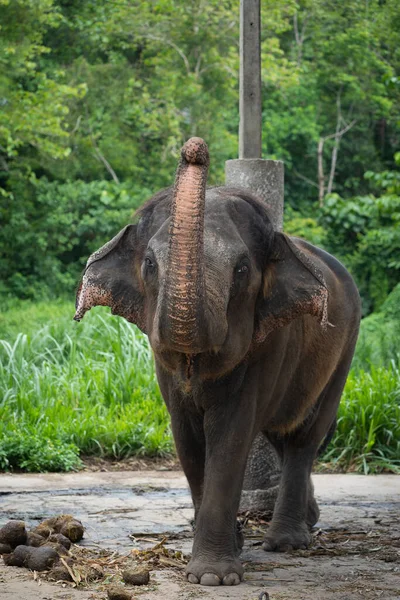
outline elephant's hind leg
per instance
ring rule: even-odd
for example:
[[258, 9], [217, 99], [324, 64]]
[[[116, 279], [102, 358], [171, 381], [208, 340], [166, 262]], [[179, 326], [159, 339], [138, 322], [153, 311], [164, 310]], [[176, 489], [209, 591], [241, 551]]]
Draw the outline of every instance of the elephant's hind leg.
[[278, 496], [276, 503], [272, 520], [265, 537], [263, 545], [263, 549], [267, 551], [284, 551], [307, 548], [311, 542], [311, 536], [308, 524], [308, 501], [310, 474], [315, 452], [315, 448], [304, 448], [300, 449], [288, 444], [284, 449], [283, 469]]
[[306, 522], [310, 529], [315, 526], [318, 521], [320, 514], [319, 507], [314, 495], [314, 487], [311, 476], [309, 480], [308, 497], [307, 505]]
[[305, 548], [310, 545], [312, 538], [310, 530], [319, 519], [319, 509], [314, 496], [314, 490], [311, 478], [312, 465], [322, 441], [330, 435], [343, 389], [349, 369], [354, 348], [351, 346], [332, 376], [318, 399], [314, 413], [314, 419], [306, 423], [293, 434], [278, 441], [272, 437], [271, 441], [277, 449], [282, 461], [282, 474], [279, 492], [272, 520], [264, 541], [263, 548], [268, 551], [282, 551], [300, 548]]
[[[319, 520], [320, 512], [317, 502], [314, 495], [314, 487], [311, 476], [309, 481], [308, 502], [307, 513], [306, 520], [307, 524], [310, 528], [314, 527]], [[329, 429], [322, 444], [318, 450], [318, 455], [324, 452], [324, 451], [333, 437], [336, 429], [336, 416], [331, 424]]]

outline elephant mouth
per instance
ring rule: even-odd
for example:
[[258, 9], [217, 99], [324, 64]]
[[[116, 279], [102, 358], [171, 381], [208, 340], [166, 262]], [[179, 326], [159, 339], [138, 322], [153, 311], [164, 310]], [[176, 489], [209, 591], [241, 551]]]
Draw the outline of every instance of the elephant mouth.
[[203, 354], [185, 354], [177, 351], [165, 350], [166, 351], [157, 352], [156, 357], [166, 371], [174, 375], [177, 381], [188, 391], [192, 389], [193, 385], [202, 379], [201, 375], [203, 371], [203, 364], [204, 358]]
[[226, 361], [221, 353], [216, 361], [216, 353], [214, 350], [205, 352], [189, 354], [168, 350], [166, 349], [155, 353], [156, 358], [167, 372], [171, 373], [176, 377], [176, 381], [180, 381], [183, 385], [190, 386], [191, 389], [198, 384], [202, 384], [206, 380], [213, 379], [224, 374], [225, 371]]
[[192, 377], [194, 372], [195, 363], [195, 359], [196, 355], [191, 354], [187, 354], [185, 355], [186, 361], [186, 377], [189, 381]]
[[174, 374], [182, 381], [187, 382], [185, 383], [191, 382], [200, 375], [202, 359], [204, 360], [204, 353], [200, 354], [196, 353], [189, 354], [165, 348], [161, 350], [156, 351], [155, 354], [167, 371]]

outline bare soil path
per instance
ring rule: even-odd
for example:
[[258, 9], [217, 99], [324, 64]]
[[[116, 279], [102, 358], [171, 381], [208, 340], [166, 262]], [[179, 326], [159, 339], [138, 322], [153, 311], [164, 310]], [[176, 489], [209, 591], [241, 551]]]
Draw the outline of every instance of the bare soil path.
[[[165, 552], [164, 559], [149, 563], [152, 568], [150, 586], [132, 588], [133, 597], [148, 600], [230, 599], [235, 600], [258, 600], [262, 591], [267, 591], [271, 600], [400, 600], [400, 476], [390, 475], [373, 476], [318, 474], [313, 477], [321, 511], [321, 517], [314, 534], [314, 544], [309, 550], [280, 554], [265, 553], [259, 545], [267, 525], [264, 521], [249, 521], [245, 528], [246, 543], [241, 558], [246, 568], [245, 581], [238, 587], [205, 588], [185, 583], [181, 561], [170, 558], [175, 550], [190, 554], [192, 509], [185, 478], [180, 471], [168, 471], [161, 465], [161, 470], [143, 471], [82, 472], [74, 474], [0, 475], [0, 526], [11, 518], [24, 519], [30, 526], [58, 513], [72, 513], [84, 523], [86, 532], [82, 545], [88, 553], [102, 553], [110, 563], [119, 555], [130, 557], [161, 542]], [[53, 584], [27, 570], [5, 566], [0, 559], [0, 600], [102, 600], [106, 598], [107, 581], [76, 589], [70, 584]], [[117, 568], [115, 578], [120, 578]]]

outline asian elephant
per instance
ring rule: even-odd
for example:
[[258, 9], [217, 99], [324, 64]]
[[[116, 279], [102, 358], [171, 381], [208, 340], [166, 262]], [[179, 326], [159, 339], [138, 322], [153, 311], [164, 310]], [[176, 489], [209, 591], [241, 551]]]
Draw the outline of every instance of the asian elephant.
[[210, 154], [201, 138], [191, 138], [183, 147], [174, 187], [161, 191], [139, 209], [135, 220], [89, 258], [77, 296], [76, 321], [95, 305], [107, 306], [147, 334], [154, 352], [158, 382], [170, 414], [177, 452], [189, 483], [195, 511], [195, 530], [192, 557], [185, 571], [189, 582], [205, 585], [234, 585], [240, 583], [244, 571], [238, 559], [243, 542], [236, 520], [248, 452], [256, 435], [261, 431], [272, 442], [283, 464], [279, 495], [263, 547], [268, 552], [307, 547], [311, 541], [310, 529], [320, 516], [309, 474], [319, 449], [333, 434], [338, 406], [353, 355], [360, 321], [360, 297], [351, 276], [334, 257], [304, 241], [273, 230], [265, 204], [247, 190], [224, 187], [205, 188]]

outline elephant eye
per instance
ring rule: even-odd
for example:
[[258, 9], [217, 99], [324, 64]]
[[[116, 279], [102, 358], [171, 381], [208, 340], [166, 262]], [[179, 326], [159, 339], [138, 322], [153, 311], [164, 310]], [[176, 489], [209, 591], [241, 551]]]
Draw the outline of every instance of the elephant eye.
[[248, 265], [241, 265], [241, 266], [237, 268], [237, 273], [240, 274], [244, 274], [248, 272], [249, 270], [249, 269]]
[[155, 266], [153, 261], [148, 257], [145, 258], [145, 263], [146, 267], [151, 268]]
[[248, 262], [249, 261], [240, 261], [235, 270], [235, 274], [240, 277], [247, 275], [250, 269]]
[[143, 265], [144, 267], [145, 272], [152, 273], [156, 270], [156, 264], [154, 260], [151, 257], [147, 256], [144, 259]]

